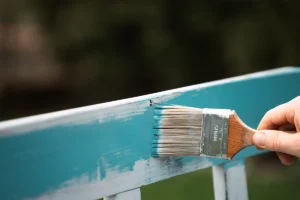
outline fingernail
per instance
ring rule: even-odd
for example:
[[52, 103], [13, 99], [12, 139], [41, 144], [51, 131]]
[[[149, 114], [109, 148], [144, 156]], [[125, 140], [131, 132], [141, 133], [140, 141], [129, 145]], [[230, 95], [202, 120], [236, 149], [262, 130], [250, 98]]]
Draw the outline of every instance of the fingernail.
[[265, 142], [266, 138], [265, 134], [261, 132], [256, 132], [253, 137], [253, 141], [255, 144], [256, 145], [260, 147], [264, 147], [265, 146]]

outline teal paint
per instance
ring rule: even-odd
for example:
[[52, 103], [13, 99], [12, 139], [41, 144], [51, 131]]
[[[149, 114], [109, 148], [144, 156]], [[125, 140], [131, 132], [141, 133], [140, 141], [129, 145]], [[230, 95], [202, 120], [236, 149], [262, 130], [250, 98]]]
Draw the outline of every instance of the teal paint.
[[[35, 197], [62, 187], [68, 187], [62, 183], [87, 175], [89, 181], [97, 179], [97, 170], [100, 170], [101, 180], [105, 180], [108, 170], [123, 172], [133, 169], [135, 162], [141, 159], [150, 159], [152, 138], [153, 108], [149, 106], [144, 113], [133, 116], [125, 120], [121, 119], [102, 123], [95, 121], [91, 124], [58, 126], [42, 130], [34, 131], [29, 134], [17, 135], [9, 137], [0, 137], [0, 155], [1, 159], [0, 174], [1, 199], [22, 199], [26, 197]], [[257, 78], [211, 86], [198, 90], [186, 92], [166, 102], [168, 104], [176, 104], [204, 108], [225, 108], [234, 109], [245, 123], [255, 128], [266, 111], [276, 105], [287, 101], [300, 94], [300, 70], [296, 69], [284, 73], [263, 78]], [[208, 159], [198, 157], [183, 157], [176, 160], [178, 167], [193, 161], [200, 162]], [[259, 153], [257, 149], [247, 148], [238, 154], [236, 158], [241, 158]], [[210, 158], [208, 160], [214, 164], [221, 164], [225, 160]]]
[[76, 125], [72, 126], [56, 127], [27, 134], [3, 138], [0, 139], [0, 155], [2, 162], [6, 165], [0, 165], [0, 175], [1, 199], [21, 199], [25, 197], [34, 197], [50, 190], [54, 190], [64, 186], [61, 184], [72, 179], [80, 178], [83, 175], [87, 175], [89, 181], [96, 180], [97, 171], [99, 166], [101, 179], [105, 179], [106, 175], [108, 169], [115, 169], [121, 172], [133, 169], [135, 161], [149, 158], [151, 146], [149, 142], [151, 139], [151, 131], [152, 125], [150, 119], [152, 116], [152, 108], [148, 108], [146, 112], [142, 115], [133, 116], [130, 120], [124, 121], [112, 121], [100, 124], [96, 122], [84, 125]]
[[240, 160], [236, 160], [228, 162], [224, 164], [224, 169], [227, 170], [233, 167], [240, 166], [244, 166], [245, 164], [245, 160], [243, 159], [238, 159]]

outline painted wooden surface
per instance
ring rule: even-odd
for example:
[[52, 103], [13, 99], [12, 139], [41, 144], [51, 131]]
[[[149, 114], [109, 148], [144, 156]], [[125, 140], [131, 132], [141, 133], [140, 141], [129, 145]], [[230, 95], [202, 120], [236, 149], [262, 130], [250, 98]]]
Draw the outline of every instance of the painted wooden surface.
[[[153, 109], [150, 102], [176, 104], [198, 107], [223, 108], [235, 109], [242, 120], [250, 126], [255, 128], [263, 115], [267, 110], [300, 94], [300, 68], [282, 68], [213, 82], [196, 85], [144, 96], [91, 106], [3, 122], [0, 123], [0, 155], [1, 159], [0, 172], [0, 199], [81, 199], [89, 200], [108, 196], [133, 189], [181, 174], [224, 163], [226, 160], [198, 157], [176, 157], [161, 159], [150, 157], [151, 151], [151, 134]], [[237, 159], [247, 157], [259, 153], [255, 148], [250, 147], [238, 154]]]
[[219, 165], [213, 166], [213, 178], [214, 190], [215, 200], [248, 200], [247, 181], [245, 169], [245, 163], [243, 159], [239, 160], [237, 160], [228, 162], [222, 165]]

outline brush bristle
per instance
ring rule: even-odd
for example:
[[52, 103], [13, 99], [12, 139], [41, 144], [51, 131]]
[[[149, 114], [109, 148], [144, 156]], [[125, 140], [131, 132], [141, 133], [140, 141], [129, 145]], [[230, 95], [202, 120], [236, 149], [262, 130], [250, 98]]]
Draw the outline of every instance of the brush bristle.
[[200, 144], [202, 124], [202, 109], [195, 108], [191, 107], [179, 106], [157, 106], [154, 111], [153, 139], [152, 146], [152, 156], [157, 157], [173, 156], [177, 156], [200, 155]]

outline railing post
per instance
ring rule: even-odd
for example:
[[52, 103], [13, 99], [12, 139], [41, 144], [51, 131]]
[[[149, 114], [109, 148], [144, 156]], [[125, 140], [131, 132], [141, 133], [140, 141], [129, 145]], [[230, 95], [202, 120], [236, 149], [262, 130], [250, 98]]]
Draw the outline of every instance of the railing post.
[[225, 164], [224, 165], [214, 166], [212, 170], [213, 170], [213, 178], [214, 192], [215, 200], [248, 200], [247, 182], [245, 168], [245, 164], [244, 160], [239, 160], [237, 161], [232, 161]]
[[141, 195], [140, 188], [138, 188], [136, 189], [131, 190], [121, 193], [119, 193], [119, 194], [108, 197], [105, 197], [104, 200], [141, 200]]

